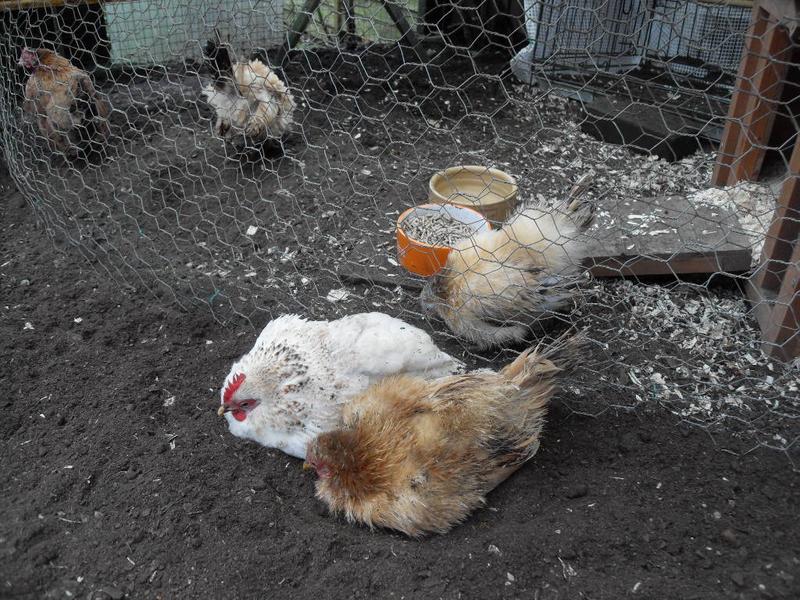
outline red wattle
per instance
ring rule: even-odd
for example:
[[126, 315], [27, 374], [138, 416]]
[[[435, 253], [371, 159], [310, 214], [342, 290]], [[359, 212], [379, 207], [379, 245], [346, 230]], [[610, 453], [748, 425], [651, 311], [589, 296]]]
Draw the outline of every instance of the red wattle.
[[234, 418], [238, 421], [244, 421], [246, 418], [246, 411], [239, 409], [233, 409], [235, 410], [231, 411]]

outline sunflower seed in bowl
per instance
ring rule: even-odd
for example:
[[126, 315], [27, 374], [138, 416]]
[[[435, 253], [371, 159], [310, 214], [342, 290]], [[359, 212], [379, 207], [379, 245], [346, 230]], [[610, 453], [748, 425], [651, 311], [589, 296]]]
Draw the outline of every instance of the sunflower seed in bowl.
[[420, 242], [431, 245], [452, 247], [456, 242], [469, 236], [474, 232], [470, 226], [454, 219], [444, 211], [433, 214], [424, 214], [416, 215], [402, 222], [402, 228], [409, 237]]

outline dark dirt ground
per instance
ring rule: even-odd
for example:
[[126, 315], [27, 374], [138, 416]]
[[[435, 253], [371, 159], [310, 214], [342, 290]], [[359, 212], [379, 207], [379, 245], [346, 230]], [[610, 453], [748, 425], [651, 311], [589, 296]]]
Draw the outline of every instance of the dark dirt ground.
[[740, 457], [725, 452], [729, 440], [677, 422], [669, 413], [608, 411], [595, 418], [581, 417], [556, 402], [541, 450], [532, 463], [489, 496], [488, 507], [449, 534], [415, 542], [385, 531], [370, 532], [330, 517], [313, 497], [313, 478], [300, 470], [300, 462], [230, 436], [214, 411], [217, 388], [231, 361], [252, 344], [252, 331], [221, 326], [206, 309], [190, 312], [154, 304], [149, 296], [123, 293], [74, 254], [56, 250], [24, 200], [5, 183], [2, 194], [2, 377], [4, 381], [0, 598], [264, 598], [330, 597], [457, 598], [796, 598], [800, 592], [798, 481], [784, 455], [764, 448]]
[[[472, 130], [471, 144], [510, 161], [526, 147], [511, 104], [496, 112], [489, 96], [503, 91], [500, 80], [462, 77], [455, 90], [435, 86], [417, 90], [413, 78], [393, 77], [358, 80], [359, 65], [300, 63], [293, 79], [306, 90], [302, 142], [295, 138], [284, 157], [267, 166], [237, 167], [207, 133], [207, 116], [182, 94], [144, 99], [135, 107], [135, 85], [113, 92], [134, 102], [115, 119], [136, 127], [119, 147], [121, 156], [103, 169], [67, 170], [23, 147], [25, 200], [2, 171], [0, 245], [2, 418], [2, 494], [0, 506], [0, 598], [625, 598], [800, 598], [798, 479], [786, 454], [749, 445], [725, 432], [686, 425], [662, 408], [617, 409], [637, 403], [599, 386], [592, 418], [572, 411], [567, 396], [555, 401], [541, 450], [532, 462], [488, 497], [488, 506], [447, 535], [413, 542], [391, 532], [365, 530], [329, 516], [313, 495], [313, 478], [293, 459], [232, 437], [215, 413], [219, 386], [232, 360], [248, 349], [271, 314], [293, 310], [314, 313], [375, 309], [409, 317], [413, 299], [379, 287], [342, 310], [323, 300], [336, 279], [334, 261], [353, 248], [324, 242], [326, 231], [391, 226], [390, 211], [412, 201], [434, 167], [470, 156], [468, 147], [455, 159], [440, 148]], [[572, 178], [527, 169], [527, 180], [547, 191]], [[423, 117], [452, 127], [424, 145]], [[539, 144], [561, 124], [537, 113]], [[249, 240], [242, 231], [251, 223], [268, 231], [265, 243]], [[248, 279], [223, 273], [251, 268], [259, 276]], [[295, 243], [298, 253], [282, 262], [283, 247]], [[459, 77], [448, 69], [435, 77]], [[579, 155], [592, 149], [564, 149]]]

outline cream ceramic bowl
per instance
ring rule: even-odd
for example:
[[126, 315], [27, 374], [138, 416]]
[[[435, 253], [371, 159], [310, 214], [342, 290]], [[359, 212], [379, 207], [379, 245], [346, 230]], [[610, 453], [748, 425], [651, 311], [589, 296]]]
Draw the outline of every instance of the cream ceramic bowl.
[[506, 173], [497, 169], [482, 166], [467, 165], [448, 168], [435, 174], [429, 181], [429, 201], [435, 203], [448, 203], [467, 207], [478, 211], [495, 224], [504, 222], [516, 206], [518, 194], [518, 186], [513, 177]]

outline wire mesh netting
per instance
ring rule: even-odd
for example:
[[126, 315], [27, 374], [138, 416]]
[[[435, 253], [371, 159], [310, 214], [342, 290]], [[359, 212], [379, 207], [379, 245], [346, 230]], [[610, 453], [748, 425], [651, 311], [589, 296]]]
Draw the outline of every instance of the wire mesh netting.
[[[753, 443], [791, 452], [798, 440], [798, 369], [762, 355], [759, 328], [742, 290], [759, 258], [780, 190], [790, 176], [788, 155], [797, 133], [791, 98], [775, 100], [778, 123], [760, 180], [713, 188], [711, 180], [752, 12], [740, 3], [543, 0], [518, 2], [333, 2], [139, 0], [54, 6], [6, 2], [1, 117], [4, 157], [17, 184], [53, 236], [131, 293], [147, 291], [191, 310], [208, 310], [232, 327], [258, 327], [283, 312], [325, 319], [366, 311], [382, 311], [427, 329], [439, 343], [477, 368], [502, 363], [525, 345], [571, 328], [586, 329], [593, 343], [585, 367], [565, 391], [564, 400], [574, 410], [595, 415], [611, 407], [670, 410], [714, 432], [722, 426]], [[408, 209], [430, 202], [468, 206], [470, 210]], [[219, 50], [244, 67], [226, 77]], [[456, 247], [449, 255], [426, 250], [425, 242]], [[429, 261], [447, 260], [445, 270], [435, 277]], [[287, 131], [273, 124], [280, 118], [294, 121]], [[289, 52], [280, 47], [288, 39], [297, 43]], [[71, 62], [63, 65], [43, 48]]]

